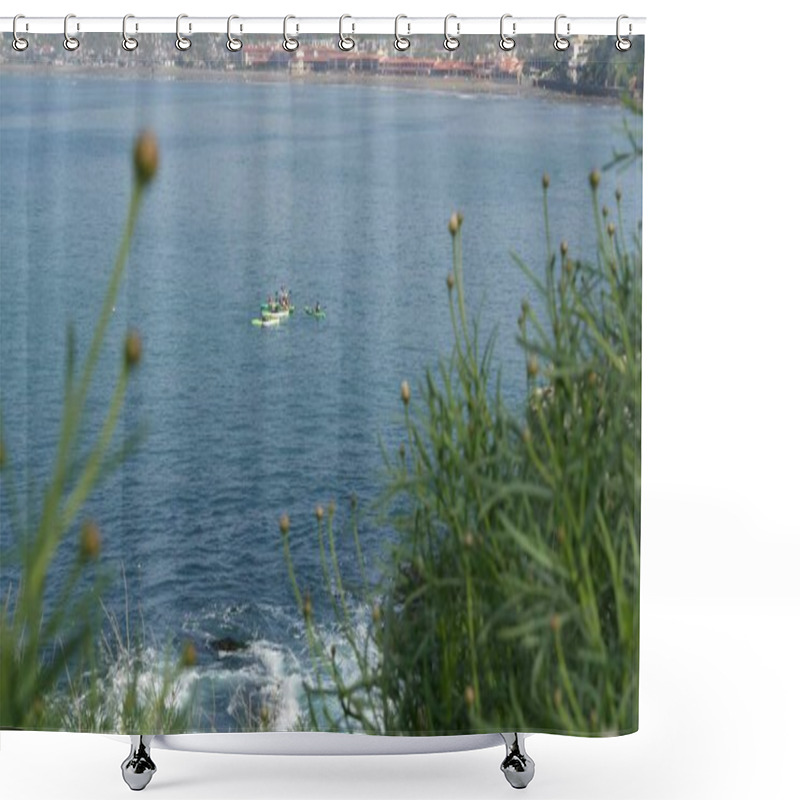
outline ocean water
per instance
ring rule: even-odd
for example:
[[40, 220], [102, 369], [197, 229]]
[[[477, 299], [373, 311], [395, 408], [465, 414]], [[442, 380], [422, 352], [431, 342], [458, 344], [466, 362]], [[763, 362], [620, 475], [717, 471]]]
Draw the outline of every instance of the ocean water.
[[[149, 126], [160, 139], [159, 175], [146, 195], [125, 279], [88, 407], [86, 435], [98, 430], [119, 365], [120, 344], [129, 326], [141, 332], [145, 353], [129, 390], [120, 433], [144, 432], [137, 449], [92, 498], [86, 510], [102, 528], [105, 563], [117, 578], [108, 608], [143, 625], [154, 660], [167, 644], [195, 643], [199, 665], [188, 680], [200, 683], [207, 723], [221, 730], [235, 727], [242, 704], [273, 703], [278, 727], [287, 727], [302, 705], [302, 679], [309, 669], [302, 623], [286, 573], [277, 519], [286, 511], [292, 519], [291, 543], [300, 585], [314, 596], [316, 615], [334, 643], [338, 634], [320, 593], [314, 508], [333, 501], [345, 530], [351, 496], [358, 497], [362, 545], [373, 560], [393, 537], [371, 508], [385, 483], [381, 446], [394, 453], [403, 437], [400, 382], [408, 379], [414, 395], [427, 367], [448, 354], [452, 342], [445, 280], [451, 265], [450, 213], [458, 208], [464, 215], [464, 268], [468, 306], [480, 314], [483, 332], [496, 331], [503, 386], [510, 403], [523, 403], [525, 365], [515, 338], [520, 303], [533, 289], [511, 258], [512, 251], [541, 272], [545, 253], [541, 174], [549, 172], [552, 240], [568, 239], [571, 253], [592, 259], [594, 236], [587, 174], [625, 146], [623, 110], [615, 105], [529, 97], [454, 94], [375, 87], [192, 82], [0, 74], [0, 400], [4, 438], [19, 489], [36, 497], [48, 476], [60, 420], [68, 326], [74, 326], [79, 353], [85, 353], [117, 248], [131, 185], [130, 150], [137, 131]], [[614, 208], [614, 188], [621, 187], [628, 233], [641, 215], [641, 175], [638, 169], [603, 174], [603, 201]], [[299, 312], [275, 329], [257, 329], [250, 324], [264, 298], [285, 284]], [[0, 544], [12, 541], [6, 483], [0, 497]], [[76, 547], [73, 533], [58, 556], [52, 586], [62, 579]], [[219, 653], [212, 642], [228, 635], [245, 645], [237, 653]], [[340, 534], [345, 572], [354, 574], [350, 536]], [[309, 319], [301, 309], [318, 301], [327, 309], [326, 320]], [[3, 594], [15, 576], [5, 562], [0, 577]], [[36, 502], [22, 508], [22, 521], [35, 519]]]

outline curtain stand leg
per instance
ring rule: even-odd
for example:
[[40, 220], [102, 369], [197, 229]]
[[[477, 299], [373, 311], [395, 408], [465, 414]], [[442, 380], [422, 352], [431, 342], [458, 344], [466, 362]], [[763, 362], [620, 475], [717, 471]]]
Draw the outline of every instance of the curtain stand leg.
[[531, 757], [526, 753], [524, 743], [524, 735], [519, 733], [500, 733], [506, 746], [506, 756], [501, 765], [501, 770], [512, 787], [518, 789], [524, 789], [534, 777], [535, 765]]
[[150, 755], [150, 746], [153, 736], [131, 735], [131, 752], [121, 766], [123, 779], [130, 788], [135, 791], [141, 791], [147, 786], [156, 770], [156, 766]]

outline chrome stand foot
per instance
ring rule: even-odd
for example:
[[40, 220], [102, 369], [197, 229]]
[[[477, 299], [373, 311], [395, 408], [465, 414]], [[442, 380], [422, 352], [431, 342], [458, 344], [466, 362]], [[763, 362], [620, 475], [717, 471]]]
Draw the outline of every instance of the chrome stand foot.
[[510, 785], [517, 789], [524, 789], [534, 777], [535, 765], [532, 759], [525, 751], [523, 735], [518, 733], [501, 733], [506, 746], [506, 756], [500, 767]]
[[156, 766], [150, 756], [150, 746], [153, 736], [147, 736], [131, 735], [131, 750], [129, 756], [121, 765], [123, 779], [132, 790], [139, 791], [147, 786], [156, 770]]

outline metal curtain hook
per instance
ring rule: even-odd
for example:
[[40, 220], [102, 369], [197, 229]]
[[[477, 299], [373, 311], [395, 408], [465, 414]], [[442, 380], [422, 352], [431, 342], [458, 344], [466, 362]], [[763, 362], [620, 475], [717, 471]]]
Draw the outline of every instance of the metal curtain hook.
[[13, 36], [12, 46], [17, 52], [21, 52], [28, 48], [29, 43], [27, 39], [20, 37], [17, 31], [17, 23], [19, 19], [25, 19], [24, 15], [19, 14], [15, 16], [14, 15], [12, 28]]
[[122, 48], [127, 51], [130, 52], [136, 49], [139, 43], [137, 39], [128, 35], [127, 30], [127, 21], [134, 18], [134, 15], [130, 14], [126, 14], [123, 18], [122, 27]]
[[176, 40], [175, 44], [177, 49], [184, 51], [188, 50], [191, 46], [191, 40], [185, 37], [181, 34], [180, 27], [181, 20], [188, 18], [188, 14], [179, 14], [176, 19]]
[[232, 36], [231, 29], [231, 24], [234, 19], [239, 19], [238, 15], [232, 15], [228, 17], [227, 28], [227, 40], [226, 47], [231, 52], [237, 52], [242, 49], [243, 44], [242, 40]]
[[[394, 45], [395, 49], [402, 52], [409, 49], [411, 45], [410, 39], [404, 36], [401, 36], [399, 32], [399, 23], [401, 19], [407, 19], [407, 15], [401, 14], [395, 18], [395, 38]], [[408, 34], [410, 34], [410, 23], [407, 22]]]
[[[631, 40], [628, 38], [622, 37], [620, 31], [621, 25], [621, 21], [629, 19], [626, 15], [621, 15], [617, 18], [616, 31], [617, 40], [615, 44], [617, 51], [624, 52], [631, 48], [632, 44]], [[630, 36], [632, 30], [632, 26], [629, 22], [628, 27], [628, 32]]]
[[[501, 16], [500, 23], [500, 40], [499, 45], [502, 50], [509, 51], [513, 49], [516, 43], [513, 37], [507, 36], [504, 31], [504, 24], [506, 19], [512, 19], [512, 14], [505, 14]], [[516, 33], [516, 28], [515, 23], [512, 23], [512, 33]]]
[[284, 40], [282, 44], [284, 50], [288, 52], [293, 52], [299, 47], [299, 41], [295, 38], [288, 36], [288, 26], [289, 20], [297, 19], [291, 15], [287, 15], [284, 19], [283, 32]]
[[[555, 35], [554, 48], [559, 51], [565, 51], [569, 46], [569, 40], [560, 36], [558, 29], [558, 24], [560, 19], [565, 19], [568, 17], [564, 14], [560, 14], [555, 17], [554, 30]], [[567, 23], [567, 34], [570, 34], [570, 23]]]
[[[449, 51], [454, 51], [459, 47], [460, 42], [457, 36], [451, 36], [448, 31], [448, 26], [449, 20], [454, 19], [458, 20], [456, 14], [449, 14], [445, 17], [444, 24], [444, 38], [443, 47]], [[456, 33], [458, 34], [460, 30], [460, 23], [456, 22]]]
[[64, 40], [63, 45], [65, 49], [71, 52], [77, 50], [80, 44], [79, 40], [69, 34], [68, 27], [69, 20], [75, 18], [76, 14], [67, 14], [64, 19]]
[[[351, 15], [345, 14], [340, 17], [339, 24], [339, 41], [338, 46], [343, 51], [349, 51], [354, 49], [356, 43], [352, 36], [345, 36], [343, 32], [343, 24], [346, 19], [352, 19]], [[355, 24], [351, 24], [353, 33], [355, 29]]]

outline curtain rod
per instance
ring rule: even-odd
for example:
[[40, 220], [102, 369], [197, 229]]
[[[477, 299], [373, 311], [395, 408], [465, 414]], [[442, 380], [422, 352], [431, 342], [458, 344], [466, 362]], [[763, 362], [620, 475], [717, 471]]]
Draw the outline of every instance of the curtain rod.
[[[446, 21], [441, 17], [358, 17], [346, 15], [340, 23], [340, 17], [291, 17], [287, 24], [290, 35], [317, 34], [339, 34], [343, 28], [345, 34], [396, 34], [396, 24], [401, 35], [443, 35]], [[615, 35], [617, 31], [617, 17], [573, 17], [558, 15], [558, 29], [561, 35]], [[451, 15], [446, 27], [452, 35], [500, 34], [501, 17], [460, 17]], [[556, 17], [513, 17], [505, 14], [503, 29], [507, 35], [554, 34]], [[70, 14], [68, 22], [69, 33], [122, 33], [122, 17], [86, 17]], [[241, 16], [232, 21], [231, 30], [237, 34], [284, 34], [284, 17], [251, 17]], [[227, 34], [229, 24], [228, 17], [199, 17], [181, 14], [180, 29], [183, 35], [198, 33]], [[128, 33], [176, 33], [177, 20], [173, 17], [141, 17], [129, 16], [126, 27]], [[65, 17], [20, 17], [17, 22], [17, 33], [65, 34]], [[645, 31], [645, 17], [624, 17], [623, 36], [643, 35]], [[14, 17], [0, 17], [0, 32], [12, 33]]]

